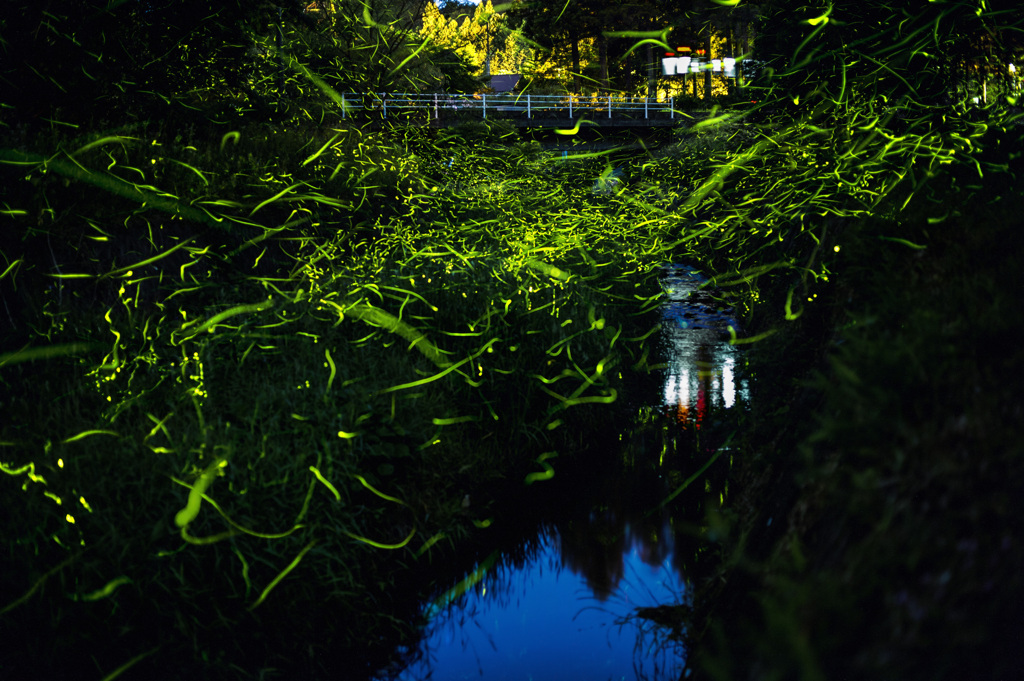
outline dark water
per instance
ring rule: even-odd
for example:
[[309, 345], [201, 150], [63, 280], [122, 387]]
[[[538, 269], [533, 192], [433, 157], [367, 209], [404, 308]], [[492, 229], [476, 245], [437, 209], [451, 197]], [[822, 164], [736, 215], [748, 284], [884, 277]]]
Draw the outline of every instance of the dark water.
[[[657, 607], [688, 603], [687, 570], [698, 547], [693, 529], [702, 519], [680, 517], [680, 504], [663, 505], [700, 467], [712, 452], [691, 447], [683, 461], [666, 443], [665, 432], [684, 432], [693, 444], [721, 412], [746, 403], [747, 387], [738, 376], [743, 356], [729, 341], [728, 327], [738, 328], [734, 319], [700, 288], [706, 279], [692, 267], [672, 266], [664, 269], [659, 351], [666, 366], [660, 373], [660, 387], [638, 411], [637, 427], [622, 439], [614, 471], [606, 470], [567, 489], [537, 533], [480, 559], [472, 572], [454, 578], [451, 589], [423, 607], [429, 623], [415, 662], [396, 677], [404, 681], [427, 679], [679, 679], [685, 667], [685, 651], [675, 632], [655, 624]], [[706, 483], [700, 478], [690, 486], [704, 494]]]

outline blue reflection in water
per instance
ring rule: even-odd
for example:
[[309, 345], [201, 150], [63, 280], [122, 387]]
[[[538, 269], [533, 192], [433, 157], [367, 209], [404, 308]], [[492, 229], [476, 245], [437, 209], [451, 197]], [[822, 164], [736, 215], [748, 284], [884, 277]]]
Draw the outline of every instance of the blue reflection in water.
[[607, 597], [599, 598], [583, 576], [571, 569], [561, 550], [562, 541], [554, 529], [543, 533], [536, 554], [521, 567], [497, 567], [435, 618], [425, 649], [425, 658], [402, 673], [398, 679], [505, 679], [526, 680], [679, 678], [684, 663], [672, 646], [665, 646], [648, 633], [653, 629], [636, 619], [626, 619], [638, 609], [683, 600], [684, 583], [667, 558], [655, 566], [644, 561], [645, 551], [640, 540], [626, 542], [616, 585]]

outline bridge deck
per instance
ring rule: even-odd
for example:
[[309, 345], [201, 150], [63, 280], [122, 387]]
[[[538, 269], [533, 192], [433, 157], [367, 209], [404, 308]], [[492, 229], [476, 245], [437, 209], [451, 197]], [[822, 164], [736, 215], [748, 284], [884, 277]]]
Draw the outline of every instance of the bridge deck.
[[345, 93], [343, 110], [346, 117], [361, 110], [375, 113], [385, 119], [407, 117], [412, 114], [433, 126], [453, 125], [468, 119], [486, 119], [497, 118], [509, 120], [519, 127], [573, 127], [577, 125], [597, 127], [665, 127], [674, 125], [685, 119], [674, 108], [674, 98], [662, 101], [652, 98], [629, 97], [616, 95], [551, 95], [505, 94], [387, 93]]
[[518, 127], [522, 128], [529, 127], [544, 128], [548, 127], [557, 128], [574, 128], [579, 121], [581, 127], [670, 127], [682, 123], [683, 119], [679, 117], [673, 118], [654, 118], [642, 119], [612, 118], [599, 118], [594, 119], [581, 116], [575, 119], [563, 118], [536, 118], [526, 119], [516, 118], [511, 121]]

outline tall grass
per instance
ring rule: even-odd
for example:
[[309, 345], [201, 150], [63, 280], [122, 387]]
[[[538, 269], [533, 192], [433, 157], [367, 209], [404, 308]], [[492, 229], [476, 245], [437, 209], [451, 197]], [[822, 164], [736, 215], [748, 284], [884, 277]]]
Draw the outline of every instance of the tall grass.
[[[941, 124], [911, 103], [871, 99], [832, 109], [719, 111], [659, 154], [582, 152], [558, 159], [512, 139], [511, 129], [478, 125], [442, 132], [321, 116], [337, 91], [293, 67], [289, 115], [273, 124], [247, 113], [228, 124], [125, 121], [5, 129], [0, 148], [6, 233], [0, 247], [5, 326], [0, 366], [3, 388], [4, 583], [0, 588], [3, 636], [19, 654], [0, 663], [17, 674], [46, 659], [48, 679], [87, 673], [235, 678], [275, 672], [313, 677], [374, 671], [395, 641], [414, 641], [417, 603], [434, 562], [501, 520], [499, 505], [475, 492], [504, 477], [526, 491], [559, 471], [553, 452], [570, 455], [584, 430], [604, 437], [602, 414], [615, 404], [628, 369], [649, 369], [647, 313], [658, 304], [656, 266], [666, 261], [698, 260], [716, 272], [711, 285], [748, 317], [751, 329], [733, 342], [753, 344], [814, 318], [827, 328], [838, 300], [837, 277], [869, 259], [847, 260], [851, 245], [867, 239], [914, 256], [929, 234], [905, 231], [899, 212], [926, 199], [947, 166], [978, 174], [960, 187], [1008, 169], [1012, 153], [988, 153], [1017, 121], [1012, 110], [947, 117]], [[594, 196], [590, 187], [618, 164], [629, 181], [620, 192]], [[872, 213], [889, 219], [879, 234], [858, 227]]]
[[[622, 368], [642, 362], [649, 329], [632, 321], [635, 305], [658, 296], [651, 269], [668, 255], [657, 247], [635, 248], [629, 230], [609, 231], [601, 214], [579, 209], [605, 160], [581, 159], [561, 169], [533, 150], [513, 158], [467, 150], [452, 139], [436, 145], [418, 129], [375, 134], [339, 127], [289, 147], [279, 135], [240, 131], [201, 153], [194, 140], [162, 138], [158, 129], [132, 139], [69, 140], [44, 156], [19, 151], [5, 157], [16, 181], [17, 220], [42, 212], [52, 223], [26, 229], [21, 252], [6, 253], [12, 323], [2, 363], [6, 388], [3, 471], [18, 500], [11, 505], [7, 561], [16, 576], [3, 593], [10, 636], [38, 659], [65, 659], [53, 674], [83, 664], [104, 675], [130, 659], [139, 664], [226, 676], [279, 668], [323, 674], [340, 655], [360, 655], [364, 665], [412, 631], [416, 598], [401, 596], [400, 575], [495, 522], [485, 495], [466, 510], [461, 499], [498, 475], [541, 482], [556, 471], [546, 460], [575, 441], [574, 426], [593, 409], [616, 401]], [[559, 221], [538, 225], [536, 207], [564, 205]], [[75, 206], [51, 217], [42, 205]], [[119, 623], [119, 636], [108, 636], [104, 619]]]

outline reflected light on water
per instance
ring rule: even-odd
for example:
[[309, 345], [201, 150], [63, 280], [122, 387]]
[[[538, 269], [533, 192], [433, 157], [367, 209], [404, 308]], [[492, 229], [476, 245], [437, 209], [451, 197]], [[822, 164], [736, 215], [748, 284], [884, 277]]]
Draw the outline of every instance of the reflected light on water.
[[668, 362], [664, 387], [663, 408], [680, 423], [698, 429], [715, 409], [729, 409], [736, 405], [738, 399], [747, 399], [746, 385], [737, 385], [735, 368], [740, 352], [729, 343], [729, 328], [738, 329], [738, 324], [728, 309], [723, 309], [702, 286], [707, 280], [698, 271], [686, 266], [668, 266], [662, 281], [667, 300], [662, 308], [661, 352]]
[[735, 381], [733, 372], [734, 358], [728, 357], [723, 364], [722, 369], [722, 394], [725, 409], [731, 408], [735, 404], [736, 394]]

